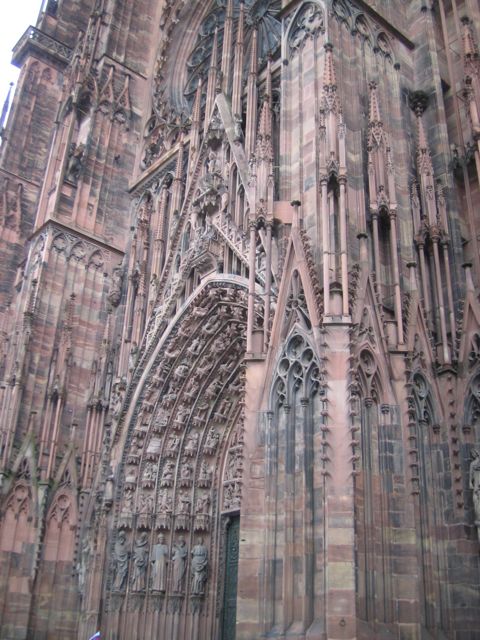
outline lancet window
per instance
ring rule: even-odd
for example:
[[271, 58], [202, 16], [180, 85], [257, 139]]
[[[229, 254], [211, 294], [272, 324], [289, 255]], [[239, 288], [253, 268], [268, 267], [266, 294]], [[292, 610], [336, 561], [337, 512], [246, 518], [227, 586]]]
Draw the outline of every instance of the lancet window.
[[443, 544], [441, 530], [443, 518], [442, 510], [448, 502], [447, 495], [450, 491], [450, 480], [447, 473], [448, 462], [445, 458], [445, 448], [441, 444], [439, 436], [441, 428], [436, 418], [435, 403], [429, 386], [421, 371], [413, 375], [413, 399], [416, 422], [417, 448], [415, 469], [418, 475], [418, 499], [416, 507], [416, 517], [417, 535], [419, 542], [419, 569], [422, 573], [421, 606], [422, 622], [427, 629], [440, 629], [447, 630], [448, 624], [445, 618], [445, 596], [442, 586], [446, 570], [446, 556]]
[[307, 628], [317, 614], [315, 610], [321, 603], [314, 603], [315, 583], [318, 563], [313, 560], [323, 553], [318, 536], [314, 536], [314, 527], [318, 527], [323, 517], [323, 503], [322, 490], [313, 488], [324, 483], [314, 476], [323, 468], [323, 461], [328, 452], [328, 448], [324, 440], [325, 390], [317, 356], [307, 336], [296, 324], [286, 342], [286, 347], [280, 357], [272, 390], [267, 438], [268, 462], [268, 499], [272, 515], [277, 515], [269, 524], [268, 537], [269, 558], [268, 579], [269, 600], [268, 625], [275, 629], [286, 629], [297, 622]]
[[389, 622], [393, 617], [392, 606], [390, 554], [390, 542], [384, 531], [389, 525], [389, 500], [393, 490], [393, 442], [395, 438], [395, 409], [384, 402], [385, 392], [382, 386], [379, 366], [370, 348], [363, 348], [359, 354], [358, 383], [352, 398], [354, 421], [354, 440], [358, 442], [358, 466], [355, 473], [355, 530], [357, 554], [357, 604], [360, 618], [370, 623], [376, 621]]

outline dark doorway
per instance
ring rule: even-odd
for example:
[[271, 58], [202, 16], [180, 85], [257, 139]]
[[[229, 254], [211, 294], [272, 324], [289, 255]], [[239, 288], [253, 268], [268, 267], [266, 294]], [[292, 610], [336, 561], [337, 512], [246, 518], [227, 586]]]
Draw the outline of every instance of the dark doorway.
[[234, 516], [229, 518], [226, 530], [225, 574], [222, 625], [222, 632], [221, 636], [222, 640], [235, 640], [236, 632], [236, 616], [237, 594], [238, 565], [239, 557], [239, 532], [240, 516]]

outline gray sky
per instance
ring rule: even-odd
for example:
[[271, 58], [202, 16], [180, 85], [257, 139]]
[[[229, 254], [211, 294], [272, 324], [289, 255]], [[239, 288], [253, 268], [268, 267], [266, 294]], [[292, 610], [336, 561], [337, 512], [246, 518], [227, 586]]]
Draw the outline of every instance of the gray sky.
[[29, 25], [35, 24], [42, 1], [43, 0], [14, 0], [10, 2], [3, 0], [2, 5], [2, 14], [0, 22], [0, 111], [7, 93], [9, 82], [16, 81], [19, 71], [10, 64], [11, 56], [11, 50]]

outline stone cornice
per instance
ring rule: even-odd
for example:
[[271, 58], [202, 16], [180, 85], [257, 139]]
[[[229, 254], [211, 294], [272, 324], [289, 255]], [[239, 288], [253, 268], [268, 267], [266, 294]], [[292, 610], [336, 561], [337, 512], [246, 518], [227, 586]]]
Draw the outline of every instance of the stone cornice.
[[34, 230], [27, 240], [29, 243], [42, 233], [50, 228], [55, 228], [62, 232], [77, 236], [82, 240], [95, 245], [102, 249], [116, 253], [123, 257], [124, 251], [118, 247], [107, 243], [99, 238], [75, 227], [71, 225], [66, 225], [56, 220], [48, 219], [44, 224]]
[[44, 33], [31, 25], [27, 29], [13, 49], [12, 62], [15, 66], [20, 67], [23, 65], [25, 58], [29, 55], [33, 55], [36, 57], [43, 58], [65, 67], [70, 63], [73, 53], [73, 49], [61, 42]]

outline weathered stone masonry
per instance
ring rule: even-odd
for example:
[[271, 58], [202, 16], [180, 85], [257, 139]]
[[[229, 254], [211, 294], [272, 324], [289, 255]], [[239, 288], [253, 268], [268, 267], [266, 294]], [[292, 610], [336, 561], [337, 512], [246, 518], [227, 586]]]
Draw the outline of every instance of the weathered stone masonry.
[[473, 640], [479, 637], [480, 467], [480, 107], [479, 8], [477, 0], [204, 0], [49, 0], [12, 52], [21, 73], [0, 149], [0, 314], [2, 349], [0, 395], [0, 639], [90, 638], [98, 629], [109, 640], [154, 639], [431, 639]]

